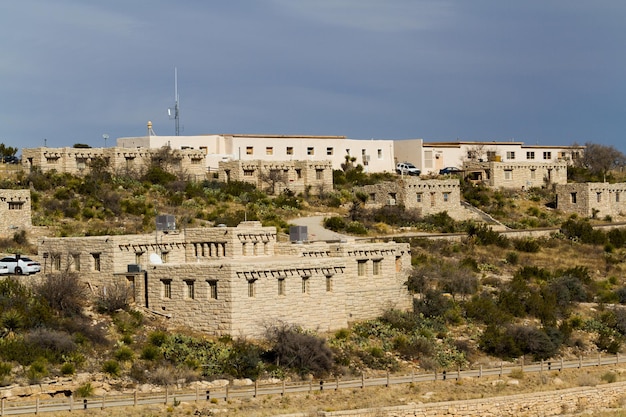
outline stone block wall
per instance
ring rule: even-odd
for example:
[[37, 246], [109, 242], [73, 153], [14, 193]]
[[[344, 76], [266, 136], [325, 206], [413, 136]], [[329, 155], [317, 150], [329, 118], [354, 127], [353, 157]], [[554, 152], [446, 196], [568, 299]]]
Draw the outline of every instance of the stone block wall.
[[567, 162], [561, 162], [544, 163], [524, 162], [503, 162], [491, 161], [489, 162], [465, 162], [464, 167], [465, 173], [472, 179], [481, 181], [490, 187], [501, 188], [508, 188], [525, 189], [533, 187], [540, 187], [550, 184], [567, 184]]
[[445, 212], [456, 220], [464, 220], [474, 217], [472, 213], [464, 209], [461, 204], [460, 184], [458, 179], [438, 180], [424, 180], [416, 178], [406, 178], [397, 181], [368, 185], [359, 188], [358, 190], [368, 195], [366, 206], [371, 207], [381, 207], [387, 205], [401, 205], [408, 209], [417, 210], [424, 216]]
[[31, 201], [30, 190], [20, 190], [2, 189], [0, 192], [0, 237], [11, 237], [17, 232], [24, 230], [28, 231], [32, 227], [31, 216]]
[[[101, 158], [108, 162], [108, 168], [110, 172], [123, 174], [134, 173], [140, 173], [150, 165], [152, 158], [158, 157], [165, 150], [161, 149], [137, 148], [122, 148], [118, 147], [104, 148], [73, 148], [69, 147], [57, 148], [22, 148], [22, 164], [32, 169], [39, 169], [43, 172], [54, 170], [58, 172], [80, 175], [88, 173], [91, 162], [97, 158]], [[205, 163], [206, 155], [202, 150], [184, 149], [168, 150], [169, 156], [168, 160], [163, 167], [170, 172], [182, 175], [193, 180], [202, 180], [206, 178], [206, 168]]]
[[626, 183], [608, 184], [610, 183], [571, 183], [573, 184], [556, 185], [557, 203], [557, 208], [565, 212], [579, 214], [585, 217], [591, 217], [595, 214], [596, 217], [601, 218], [608, 216], [615, 217], [624, 217], [626, 214]]
[[39, 252], [43, 258], [43, 267], [46, 272], [74, 270], [95, 290], [100, 291], [118, 281], [132, 286], [135, 303], [170, 318], [171, 326], [185, 326], [214, 335], [261, 336], [266, 324], [281, 320], [324, 332], [346, 327], [351, 321], [375, 318], [388, 308], [409, 309], [413, 306], [405, 285], [411, 266], [409, 245], [393, 243], [336, 243], [295, 244], [276, 241], [276, 228], [262, 227], [260, 222], [245, 222], [236, 227], [199, 228], [142, 235], [59, 238], [42, 238], [39, 242]]
[[331, 191], [333, 187], [333, 170], [331, 161], [306, 161], [302, 160], [284, 161], [242, 160], [233, 160], [219, 163], [218, 179], [223, 182], [236, 181], [241, 181], [253, 184], [258, 188], [272, 194], [277, 195], [287, 189], [297, 194], [307, 192], [314, 194], [318, 194], [323, 191]]

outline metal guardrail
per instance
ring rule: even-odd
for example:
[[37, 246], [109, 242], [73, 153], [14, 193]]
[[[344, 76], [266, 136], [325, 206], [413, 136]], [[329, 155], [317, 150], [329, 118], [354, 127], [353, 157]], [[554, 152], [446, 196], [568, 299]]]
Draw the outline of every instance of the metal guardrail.
[[178, 402], [193, 402], [217, 400], [228, 400], [234, 398], [252, 398], [264, 395], [284, 395], [307, 392], [348, 389], [421, 383], [435, 381], [456, 380], [464, 378], [478, 378], [486, 376], [502, 376], [511, 374], [514, 370], [533, 373], [609, 365], [614, 365], [626, 362], [626, 356], [600, 354], [596, 357], [589, 357], [566, 361], [561, 358], [556, 360], [536, 362], [525, 364], [522, 360], [520, 364], [503, 366], [502, 362], [499, 367], [462, 370], [427, 373], [413, 373], [406, 375], [387, 375], [383, 377], [377, 377], [346, 380], [341, 379], [308, 381], [291, 383], [282, 382], [278, 383], [259, 384], [257, 380], [253, 386], [238, 386], [226, 385], [222, 387], [205, 390], [198, 388], [194, 390], [176, 390], [168, 389], [155, 393], [140, 393], [136, 391], [132, 394], [111, 395], [77, 399], [72, 396], [63, 399], [37, 400], [8, 400], [3, 398], [0, 403], [0, 416], [95, 409], [156, 404], [174, 404]]

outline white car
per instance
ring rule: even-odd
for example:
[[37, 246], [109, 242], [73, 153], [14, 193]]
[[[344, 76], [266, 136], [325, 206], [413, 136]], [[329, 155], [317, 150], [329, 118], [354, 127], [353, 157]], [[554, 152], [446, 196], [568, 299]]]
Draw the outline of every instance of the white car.
[[10, 256], [0, 259], [0, 274], [3, 273], [2, 270], [5, 266], [8, 269], [6, 273], [10, 274], [23, 275], [28, 275], [36, 273], [41, 271], [41, 264], [29, 258], [20, 256]]
[[421, 173], [421, 171], [411, 163], [407, 162], [401, 162], [403, 163], [398, 163], [396, 167], [396, 173], [400, 175], [404, 175], [419, 176]]

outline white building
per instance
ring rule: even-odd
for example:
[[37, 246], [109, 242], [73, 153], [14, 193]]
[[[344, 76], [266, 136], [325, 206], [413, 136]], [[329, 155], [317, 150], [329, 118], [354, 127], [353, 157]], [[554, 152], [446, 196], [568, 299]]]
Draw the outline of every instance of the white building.
[[550, 146], [526, 145], [522, 142], [464, 142], [425, 142], [421, 139], [413, 139], [411, 140], [394, 140], [394, 151], [398, 162], [405, 161], [412, 163], [422, 170], [422, 174], [437, 173], [441, 169], [447, 167], [462, 167], [464, 162], [469, 160], [485, 162], [489, 161], [518, 163], [525, 162], [548, 163], [564, 162], [568, 163], [581, 156], [585, 146]]
[[236, 135], [219, 134], [190, 136], [156, 136], [149, 121], [147, 136], [117, 138], [117, 146], [127, 148], [145, 147], [154, 148], [169, 146], [173, 149], [199, 149], [205, 151], [207, 168], [211, 171], [216, 171], [220, 161], [236, 160], [249, 161], [255, 160], [276, 161], [296, 160], [311, 161], [331, 161], [334, 169], [340, 169], [347, 155], [356, 158], [355, 163], [363, 165], [366, 172], [395, 172], [394, 151], [394, 140], [369, 140], [349, 139], [343, 136], [265, 135], [242, 134]]

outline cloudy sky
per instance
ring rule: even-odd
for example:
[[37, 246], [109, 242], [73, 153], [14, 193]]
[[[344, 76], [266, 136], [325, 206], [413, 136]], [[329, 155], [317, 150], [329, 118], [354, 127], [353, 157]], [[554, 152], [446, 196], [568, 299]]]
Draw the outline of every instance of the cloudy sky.
[[147, 120], [151, 120], [157, 135], [174, 135], [175, 127], [166, 110], [174, 105], [174, 67], [178, 73], [181, 134], [235, 133], [341, 135], [356, 138], [397, 139], [422, 138], [426, 141], [483, 140], [522, 141], [528, 144], [561, 145], [590, 142], [612, 145], [626, 154], [626, 1], [620, 0], [216, 0], [4, 0], [0, 2], [0, 142], [16, 147], [71, 146], [76, 143], [104, 146], [103, 134], [109, 134], [108, 147], [117, 137], [145, 135]]

